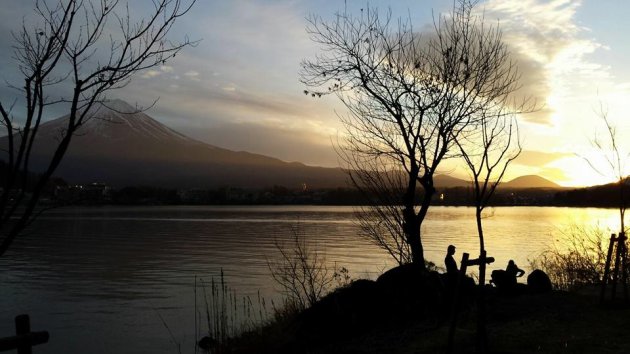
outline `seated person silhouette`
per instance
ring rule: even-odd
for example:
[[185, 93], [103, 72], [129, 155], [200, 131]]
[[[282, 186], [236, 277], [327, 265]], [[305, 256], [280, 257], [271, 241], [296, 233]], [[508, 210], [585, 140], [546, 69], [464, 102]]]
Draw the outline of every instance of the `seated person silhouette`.
[[516, 283], [516, 278], [518, 277], [522, 277], [525, 273], [522, 269], [518, 268], [518, 267], [513, 260], [509, 260], [506, 270], [507, 275], [514, 279], [514, 283]]
[[516, 286], [517, 282], [517, 277], [522, 277], [525, 273], [522, 269], [518, 268], [518, 267], [513, 260], [509, 260], [508, 264], [505, 270], [496, 270], [492, 271], [491, 276], [491, 282], [500, 290], [511, 290]]
[[444, 261], [445, 263], [447, 274], [449, 278], [456, 278], [456, 277], [458, 273], [458, 268], [456, 262], [453, 257], [455, 253], [455, 246], [451, 245], [449, 245], [447, 249], [447, 254]]

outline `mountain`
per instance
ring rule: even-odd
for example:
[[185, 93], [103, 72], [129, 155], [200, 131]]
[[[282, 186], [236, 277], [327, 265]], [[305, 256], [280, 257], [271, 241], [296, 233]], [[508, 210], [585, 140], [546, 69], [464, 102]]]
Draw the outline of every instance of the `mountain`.
[[471, 185], [471, 182], [443, 174], [439, 174], [434, 176], [434, 184], [436, 188], [444, 188], [463, 187], [467, 187]]
[[[508, 182], [500, 183], [501, 188], [515, 189], [536, 188], [561, 189], [562, 187], [542, 177], [534, 175], [524, 176], [518, 177]], [[434, 186], [439, 189], [463, 187], [471, 187], [473, 182], [444, 174], [436, 174], [434, 177]]]
[[[222, 186], [235, 186], [249, 188], [260, 188], [275, 185], [297, 188], [305, 184], [310, 187], [319, 188], [347, 186], [346, 175], [341, 169], [308, 166], [300, 163], [289, 163], [271, 157], [245, 152], [237, 152], [210, 145], [187, 137], [160, 123], [121, 100], [114, 100], [93, 109], [90, 119], [77, 131], [63, 160], [54, 174], [72, 183], [104, 182], [116, 187], [131, 185], [147, 185], [177, 188], [214, 188]], [[68, 119], [68, 115], [40, 125], [39, 134], [33, 148], [32, 171], [42, 171]], [[6, 145], [6, 138], [1, 138], [0, 145]]]
[[[225, 186], [252, 188], [261, 188], [277, 185], [293, 188], [300, 188], [305, 184], [310, 188], [331, 188], [348, 186], [346, 174], [339, 168], [314, 167], [295, 162], [285, 162], [275, 158], [247, 152], [228, 150], [192, 139], [169, 128], [121, 100], [113, 100], [104, 105], [94, 107], [88, 120], [79, 129], [73, 138], [69, 148], [55, 174], [71, 183], [103, 182], [116, 187], [139, 185], [179, 188], [214, 188]], [[31, 171], [38, 172], [44, 170], [61, 133], [67, 124], [68, 116], [41, 124], [31, 159]], [[538, 176], [523, 176], [502, 184], [501, 188], [561, 188], [556, 184]], [[440, 188], [465, 187], [470, 185], [468, 181], [440, 173], [434, 177], [435, 187]], [[0, 147], [7, 146], [7, 140], [4, 136], [0, 141]]]
[[[562, 189], [563, 187], [542, 177], [535, 175], [527, 175], [525, 176], [521, 176], [507, 182], [503, 182], [499, 185], [501, 189], [518, 189], [535, 188], [558, 189]], [[434, 177], [434, 183], [437, 188], [442, 188], [465, 187], [471, 186], [471, 182], [443, 174], [439, 174]]]
[[559, 189], [564, 188], [557, 184], [542, 177], [535, 175], [527, 175], [525, 176], [518, 177], [510, 181], [501, 184], [500, 187], [503, 188], [521, 189], [526, 188], [538, 188]]

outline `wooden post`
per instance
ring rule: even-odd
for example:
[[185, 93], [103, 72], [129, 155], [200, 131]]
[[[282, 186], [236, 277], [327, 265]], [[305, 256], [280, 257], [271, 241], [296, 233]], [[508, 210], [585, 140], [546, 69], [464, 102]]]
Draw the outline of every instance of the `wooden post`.
[[482, 250], [479, 257], [479, 291], [477, 301], [477, 352], [482, 353], [486, 353], [487, 349], [486, 317], [485, 290], [485, 280], [486, 266], [489, 262], [486, 256], [486, 251]]
[[621, 262], [620, 266], [622, 275], [621, 276], [621, 282], [623, 289], [624, 301], [628, 302], [628, 292], [627, 279], [628, 275], [627, 268], [627, 246], [625, 232], [621, 231], [619, 235], [619, 246], [621, 249]]
[[15, 318], [16, 332], [16, 336], [3, 338], [0, 338], [0, 351], [8, 351], [17, 349], [17, 354], [32, 354], [32, 346], [45, 343], [49, 341], [49, 335], [47, 331], [35, 332], [31, 332], [30, 327], [30, 320], [28, 315], [20, 315]]
[[[469, 260], [469, 253], [463, 253], [462, 259], [460, 265], [460, 269], [454, 296], [453, 305], [451, 313], [451, 322], [449, 330], [447, 353], [453, 353], [454, 347], [454, 337], [456, 328], [459, 309], [459, 295], [463, 281], [465, 278], [468, 265], [469, 266], [477, 265], [481, 268], [495, 261], [494, 257], [486, 257], [486, 253], [484, 249], [481, 253], [478, 259]], [[482, 333], [480, 333], [481, 342], [479, 343], [484, 350], [486, 345], [485, 338], [485, 324], [482, 318], [482, 322], [478, 322], [478, 325], [482, 326]], [[480, 284], [481, 287], [485, 286], [485, 284]]]
[[625, 242], [625, 237], [621, 232], [617, 238], [617, 243], [615, 255], [615, 262], [613, 270], [613, 276], [611, 288], [611, 300], [614, 301], [616, 297], [617, 285], [619, 275], [619, 271], [621, 266], [621, 257]]
[[[16, 334], [18, 337], [30, 333], [30, 320], [28, 315], [20, 315], [15, 318]], [[30, 343], [19, 343], [17, 349], [18, 354], [32, 354], [31, 345]]]
[[461, 283], [462, 283], [465, 276], [468, 263], [469, 255], [468, 253], [463, 253], [462, 258], [460, 265], [460, 269], [459, 274], [453, 296], [453, 303], [451, 311], [451, 321], [449, 329], [448, 337], [447, 352], [449, 354], [453, 353], [454, 347], [454, 338], [457, 322], [459, 302], [459, 295]]
[[600, 304], [604, 303], [607, 284], [609, 279], [610, 273], [610, 267], [612, 259], [612, 255], [616, 239], [616, 234], [611, 234], [605, 266], [604, 272], [602, 280], [600, 295]]

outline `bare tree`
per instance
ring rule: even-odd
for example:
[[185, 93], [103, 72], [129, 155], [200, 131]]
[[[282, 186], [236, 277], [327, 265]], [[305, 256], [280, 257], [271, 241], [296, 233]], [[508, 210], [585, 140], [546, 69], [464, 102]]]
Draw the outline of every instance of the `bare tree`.
[[[517, 122], [511, 111], [507, 113], [503, 110], [496, 112], [485, 112], [469, 127], [471, 131], [456, 140], [461, 156], [468, 170], [471, 179], [480, 254], [485, 252], [485, 242], [482, 222], [483, 218], [483, 212], [491, 199], [504, 176], [510, 163], [516, 159], [522, 150], [520, 145]], [[479, 280], [481, 285], [485, 280], [485, 266], [482, 273], [480, 268]]]
[[[0, 103], [0, 112], [8, 143], [3, 157], [6, 161], [0, 198], [0, 255], [4, 254], [17, 236], [37, 215], [36, 209], [41, 193], [65, 154], [74, 134], [94, 113], [92, 107], [105, 101], [107, 92], [124, 87], [136, 73], [164, 64], [185, 47], [196, 44], [187, 38], [179, 42], [172, 42], [167, 37], [175, 22], [189, 11], [196, 0], [185, 3], [180, 0], [154, 0], [149, 16], [134, 23], [127, 8], [120, 6], [119, 0], [107, 0], [85, 1], [80, 0], [56, 1], [36, 0], [35, 5], [35, 14], [38, 20], [35, 24], [23, 23], [22, 28], [12, 35], [15, 41], [14, 56], [24, 80], [23, 86], [13, 87], [20, 92], [21, 99], [9, 104], [4, 99]], [[38, 175], [32, 189], [27, 191], [27, 181], [32, 174], [29, 166], [31, 151], [43, 119], [53, 106], [59, 106], [68, 111], [67, 125], [59, 134], [58, 141], [45, 170]], [[23, 112], [15, 108], [17, 104], [24, 105]], [[115, 11], [122, 8], [122, 13]]]
[[471, 177], [477, 230], [479, 241], [479, 290], [477, 302], [477, 351], [482, 353], [487, 351], [485, 296], [485, 286], [487, 258], [482, 221], [482, 214], [503, 178], [510, 163], [517, 158], [521, 151], [517, 122], [510, 109], [503, 108], [498, 110], [482, 111], [478, 119], [469, 126], [470, 132], [459, 136], [455, 141]]
[[[610, 281], [613, 300], [616, 296], [617, 282], [620, 271], [626, 301], [628, 299], [627, 288], [628, 266], [627, 255], [628, 257], [627, 240], [625, 225], [625, 215], [628, 204], [627, 192], [629, 179], [627, 174], [626, 165], [630, 153], [624, 153], [618, 135], [616, 127], [612, 124], [608, 118], [608, 111], [600, 104], [599, 115], [603, 121], [605, 126], [605, 138], [602, 140], [595, 136], [591, 142], [598, 152], [602, 160], [605, 161], [602, 166], [598, 164], [598, 161], [585, 158], [586, 162], [597, 172], [603, 176], [608, 177], [612, 177], [616, 180], [617, 198], [617, 204], [619, 212], [620, 222], [620, 227], [615, 246], [613, 242], [614, 235], [611, 236], [611, 240], [608, 251], [609, 257], [614, 247], [616, 248], [614, 258], [607, 261], [602, 278], [602, 284], [600, 300], [603, 304], [605, 297], [606, 286]], [[611, 275], [608, 268], [611, 260], [613, 264], [612, 274]], [[612, 275], [612, 279], [608, 278]]]
[[327, 22], [313, 15], [307, 30], [313, 41], [321, 45], [322, 51], [315, 59], [303, 62], [302, 81], [313, 90], [304, 92], [316, 97], [326, 94], [336, 94], [348, 110], [348, 115], [341, 118], [346, 130], [343, 156], [355, 186], [364, 191], [371, 191], [389, 184], [382, 181], [383, 171], [402, 174], [401, 191], [392, 190], [396, 198], [392, 200], [378, 200], [378, 194], [373, 194], [372, 206], [391, 203], [400, 209], [402, 234], [411, 251], [413, 262], [424, 268], [424, 252], [421, 240], [421, 227], [435, 193], [434, 175], [443, 160], [458, 154], [453, 148], [455, 139], [469, 132], [466, 128], [477, 119], [479, 112], [504, 106], [510, 96], [518, 87], [519, 75], [496, 26], [487, 25], [483, 19], [473, 14], [474, 1], [462, 0], [455, 5], [452, 13], [435, 19], [432, 32], [422, 36], [414, 30], [409, 20], [392, 21], [391, 12], [383, 17], [376, 9], [365, 8], [357, 17], [345, 12], [337, 14], [333, 21]]
[[595, 160], [582, 157], [592, 169], [601, 175], [610, 178], [614, 178], [617, 185], [617, 193], [618, 197], [617, 201], [620, 218], [620, 236], [625, 234], [625, 214], [628, 204], [627, 190], [628, 188], [627, 161], [630, 156], [630, 152], [624, 152], [619, 140], [617, 129], [608, 118], [608, 112], [601, 104], [598, 114], [604, 123], [605, 129], [604, 137], [600, 138], [596, 134], [591, 143], [598, 153], [604, 163], [600, 164]]

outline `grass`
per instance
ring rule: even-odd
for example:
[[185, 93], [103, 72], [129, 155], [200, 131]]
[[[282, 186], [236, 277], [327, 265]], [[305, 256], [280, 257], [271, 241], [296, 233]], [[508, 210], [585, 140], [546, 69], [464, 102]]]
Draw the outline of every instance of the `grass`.
[[[222, 269], [219, 278], [212, 277], [209, 281], [205, 281], [201, 278], [195, 278], [195, 311], [196, 317], [195, 322], [197, 338], [207, 337], [206, 347], [212, 348], [212, 353], [220, 353], [227, 352], [230, 340], [248, 333], [258, 331], [267, 323], [271, 321], [271, 316], [265, 299], [258, 293], [254, 299], [250, 296], [240, 296], [228, 285]], [[202, 296], [202, 306], [203, 312], [198, 312], [197, 299], [199, 292]], [[200, 334], [201, 325], [205, 323], [205, 335]], [[197, 291], [200, 286], [201, 291]]]

